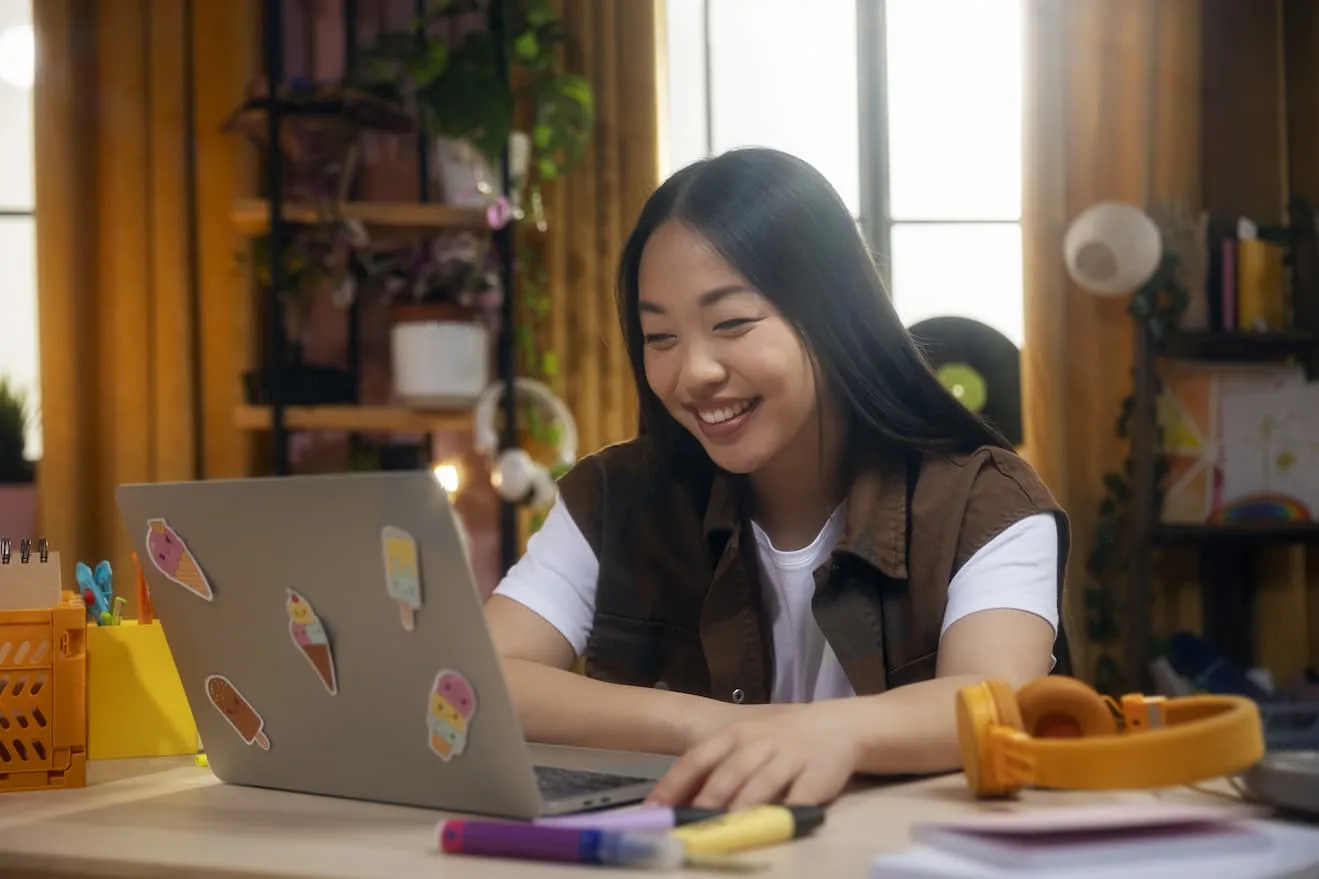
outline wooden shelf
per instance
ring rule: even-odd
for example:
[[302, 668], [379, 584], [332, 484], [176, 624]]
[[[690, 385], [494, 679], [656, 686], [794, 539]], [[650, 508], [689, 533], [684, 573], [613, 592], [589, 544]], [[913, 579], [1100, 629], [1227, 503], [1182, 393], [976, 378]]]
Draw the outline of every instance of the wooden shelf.
[[1160, 523], [1154, 526], [1152, 536], [1155, 541], [1164, 543], [1227, 542], [1251, 542], [1255, 543], [1319, 541], [1319, 522], [1286, 522], [1262, 520], [1256, 522], [1235, 522], [1228, 524]]
[[[471, 408], [440, 411], [421, 411], [391, 406], [324, 405], [320, 406], [291, 406], [284, 409], [284, 423], [289, 430], [384, 431], [402, 433], [428, 433], [446, 430], [469, 430], [471, 426]], [[241, 405], [235, 410], [234, 421], [238, 428], [251, 431], [270, 430], [272, 425], [272, 409], [268, 406]]]
[[[357, 221], [369, 226], [412, 230], [482, 228], [488, 224], [483, 209], [436, 204], [397, 202], [346, 202], [336, 205], [319, 206], [309, 203], [289, 202], [284, 204], [282, 213], [285, 220], [292, 223], [313, 224], [335, 216]], [[240, 199], [235, 204], [231, 214], [232, 223], [243, 233], [250, 235], [263, 232], [269, 227], [270, 203], [263, 199]]]
[[1184, 331], [1173, 334], [1159, 353], [1164, 356], [1195, 360], [1218, 361], [1240, 360], [1247, 361], [1267, 361], [1280, 360], [1290, 357], [1305, 357], [1313, 351], [1317, 340], [1313, 334], [1301, 331], [1255, 332], [1247, 331]]

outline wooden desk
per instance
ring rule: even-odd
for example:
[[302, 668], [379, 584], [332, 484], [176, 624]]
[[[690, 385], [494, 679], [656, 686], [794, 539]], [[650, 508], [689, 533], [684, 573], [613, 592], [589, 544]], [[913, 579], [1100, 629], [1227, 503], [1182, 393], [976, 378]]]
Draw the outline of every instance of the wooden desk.
[[[412, 877], [444, 876], [448, 879], [505, 879], [510, 875], [637, 877], [656, 874], [441, 855], [436, 852], [434, 834], [439, 812], [225, 785], [187, 758], [152, 759], [90, 763], [89, 786], [81, 790], [0, 795], [0, 874], [9, 879], [48, 879], [54, 877], [183, 877], [202, 879]], [[843, 797], [831, 808], [826, 825], [813, 837], [749, 853], [748, 859], [768, 866], [756, 876], [865, 877], [869, 863], [878, 853], [905, 848], [912, 822], [1003, 806], [972, 802], [960, 774], [906, 784], [864, 788]], [[1208, 795], [1181, 789], [1149, 793], [1122, 792], [1100, 795], [1031, 791], [1021, 803], [1040, 808], [1089, 802], [1147, 802], [1152, 799], [1219, 800]]]

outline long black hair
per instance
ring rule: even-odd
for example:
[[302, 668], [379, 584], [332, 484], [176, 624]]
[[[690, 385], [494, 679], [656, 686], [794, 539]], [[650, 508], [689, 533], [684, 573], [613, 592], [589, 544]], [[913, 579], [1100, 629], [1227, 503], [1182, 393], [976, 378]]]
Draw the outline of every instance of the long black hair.
[[892, 453], [965, 452], [985, 445], [1011, 449], [1011, 445], [993, 426], [967, 409], [939, 383], [929, 364], [896, 313], [871, 254], [852, 215], [829, 182], [810, 164], [778, 150], [744, 147], [691, 164], [671, 176], [650, 196], [622, 252], [617, 292], [619, 317], [637, 387], [641, 433], [650, 437], [670, 464], [705, 470], [711, 465], [699, 442], [669, 414], [646, 380], [638, 302], [639, 270], [644, 247], [656, 230], [668, 220], [679, 221], [703, 237], [717, 253], [773, 304], [799, 332], [833, 395], [846, 412], [848, 457], [871, 451]]

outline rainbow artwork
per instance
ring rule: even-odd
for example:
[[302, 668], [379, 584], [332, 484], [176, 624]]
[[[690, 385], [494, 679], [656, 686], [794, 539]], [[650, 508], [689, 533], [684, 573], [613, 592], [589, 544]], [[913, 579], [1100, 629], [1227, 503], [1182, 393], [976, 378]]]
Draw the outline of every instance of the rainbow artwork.
[[1211, 524], [1226, 524], [1261, 521], [1298, 523], [1313, 521], [1310, 509], [1295, 498], [1287, 495], [1271, 493], [1244, 496], [1213, 510], [1207, 521]]

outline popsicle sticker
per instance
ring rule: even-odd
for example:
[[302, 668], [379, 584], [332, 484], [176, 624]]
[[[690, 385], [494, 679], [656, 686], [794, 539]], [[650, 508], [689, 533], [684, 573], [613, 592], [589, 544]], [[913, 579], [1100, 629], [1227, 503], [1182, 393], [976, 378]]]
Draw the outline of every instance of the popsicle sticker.
[[206, 601], [213, 600], [213, 592], [203, 571], [181, 537], [161, 518], [148, 519], [147, 546], [153, 564], [168, 578], [175, 583], [184, 587]]
[[264, 731], [264, 722], [262, 718], [251, 705], [239, 692], [229, 679], [222, 675], [209, 675], [205, 682], [208, 697], [215, 707], [248, 745], [255, 744], [267, 752], [270, 748], [270, 742]]
[[289, 620], [289, 632], [294, 645], [304, 656], [316, 672], [328, 693], [337, 695], [337, 676], [332, 649], [324, 626], [310, 602], [300, 593], [290, 588], [286, 590], [286, 609]]
[[475, 690], [461, 673], [446, 668], [437, 674], [428, 701], [427, 725], [431, 750], [445, 762], [464, 753], [472, 720], [477, 708]]
[[382, 528], [382, 541], [386, 579], [386, 588], [389, 595], [399, 603], [402, 627], [411, 632], [415, 625], [415, 612], [420, 609], [422, 601], [418, 554], [415, 539], [409, 534], [396, 526], [388, 525]]

